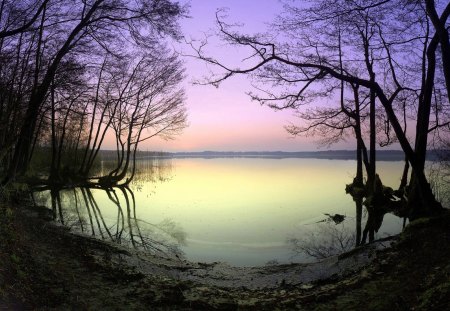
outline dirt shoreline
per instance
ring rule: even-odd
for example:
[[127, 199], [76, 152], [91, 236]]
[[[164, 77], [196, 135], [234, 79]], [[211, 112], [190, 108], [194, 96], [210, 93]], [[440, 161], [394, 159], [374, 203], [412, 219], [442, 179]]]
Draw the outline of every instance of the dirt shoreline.
[[[67, 229], [42, 220], [34, 213], [26, 212], [22, 209], [2, 206], [0, 212], [1, 236], [0, 269], [0, 310], [49, 310], [53, 309], [82, 310], [146, 310], [150, 308], [165, 310], [248, 310], [299, 309], [313, 310], [356, 309], [363, 306], [369, 310], [407, 310], [414, 309], [433, 310], [434, 306], [450, 308], [449, 302], [440, 296], [450, 293], [450, 247], [441, 247], [450, 244], [450, 213], [446, 212], [442, 217], [413, 222], [391, 248], [384, 248], [386, 242], [382, 242], [313, 264], [279, 265], [249, 268], [237, 268], [222, 263], [206, 264], [169, 260], [145, 255], [98, 240], [70, 233]], [[401, 304], [395, 303], [401, 297]]]

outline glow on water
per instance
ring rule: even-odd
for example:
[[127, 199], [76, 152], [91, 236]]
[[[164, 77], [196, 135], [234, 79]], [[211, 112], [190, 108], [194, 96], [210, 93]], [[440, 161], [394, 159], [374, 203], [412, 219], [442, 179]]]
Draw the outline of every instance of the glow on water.
[[[286, 239], [302, 223], [320, 215], [320, 211], [341, 212], [353, 209], [351, 197], [343, 195], [344, 184], [334, 184], [341, 177], [348, 179], [349, 175], [341, 175], [348, 163], [344, 162], [335, 163], [327, 162], [320, 166], [314, 165], [314, 161], [251, 159], [215, 159], [205, 160], [174, 160], [174, 175], [171, 181], [156, 185], [154, 195], [147, 196], [148, 190], [136, 194], [138, 206], [147, 205], [139, 210], [140, 217], [151, 219], [157, 222], [163, 219], [168, 218], [180, 223], [187, 234], [187, 246], [185, 250], [188, 257], [194, 260], [226, 260], [238, 264], [259, 264], [275, 259], [282, 261], [286, 260]], [[329, 200], [317, 199], [326, 196]], [[326, 171], [329, 178], [323, 178]], [[151, 189], [152, 185], [146, 185]]]
[[[274, 260], [280, 263], [299, 262], [307, 260], [305, 256], [294, 256], [291, 248], [287, 242], [287, 238], [300, 236], [318, 221], [324, 219], [324, 213], [347, 215], [346, 226], [355, 228], [355, 204], [350, 196], [345, 194], [345, 185], [351, 182], [355, 175], [356, 161], [304, 159], [268, 159], [220, 158], [218, 159], [171, 159], [171, 168], [162, 180], [139, 180], [132, 187], [136, 204], [136, 218], [146, 223], [158, 224], [168, 222], [176, 225], [186, 238], [184, 245], [180, 246], [188, 260], [205, 262], [224, 261], [234, 265], [244, 266], [261, 265]], [[393, 187], [398, 186], [402, 168], [402, 162], [380, 162], [378, 169], [384, 183]], [[106, 222], [114, 223], [117, 218], [117, 207], [108, 197], [104, 191], [94, 189], [92, 192]], [[385, 221], [377, 236], [399, 232], [401, 220], [393, 216], [385, 216]]]

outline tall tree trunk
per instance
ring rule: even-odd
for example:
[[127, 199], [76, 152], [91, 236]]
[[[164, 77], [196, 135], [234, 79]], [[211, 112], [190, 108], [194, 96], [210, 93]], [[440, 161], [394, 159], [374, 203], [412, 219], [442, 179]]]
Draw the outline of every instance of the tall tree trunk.
[[426, 52], [427, 62], [427, 66], [425, 78], [421, 93], [419, 97], [419, 105], [417, 115], [416, 132], [416, 136], [414, 152], [415, 156], [415, 166], [413, 167], [408, 196], [408, 204], [411, 211], [411, 218], [414, 218], [433, 213], [434, 209], [439, 208], [440, 204], [436, 201], [429, 184], [424, 173], [428, 142], [429, 126], [432, 98], [435, 78], [436, 64], [436, 52], [438, 44], [438, 38], [436, 34], [430, 42]]
[[58, 173], [56, 169], [57, 159], [57, 154], [58, 156], [57, 149], [56, 126], [56, 114], [55, 91], [53, 83], [52, 82], [51, 93], [51, 143], [52, 141], [51, 148], [52, 150], [51, 165], [49, 177], [50, 181], [53, 182], [58, 181], [59, 179]]
[[[370, 116], [369, 120], [370, 134], [370, 139], [369, 146], [370, 144], [369, 159], [368, 184], [367, 187], [369, 195], [374, 193], [375, 189], [376, 161], [376, 130], [375, 109], [376, 111], [375, 104], [375, 92], [371, 90], [370, 93], [370, 113], [369, 111]], [[375, 77], [371, 77], [371, 81], [373, 82]]]
[[[400, 144], [413, 170], [412, 177], [410, 184], [414, 184], [414, 187], [409, 189], [409, 193], [417, 196], [417, 199], [409, 200], [410, 207], [412, 211], [412, 217], [414, 218], [426, 214], [433, 214], [442, 208], [439, 202], [437, 202], [431, 190], [430, 184], [428, 182], [424, 172], [424, 162], [422, 163], [418, 159], [416, 154], [412, 148], [398, 120], [392, 107], [392, 103], [387, 99], [383, 92], [379, 89], [378, 93], [378, 97], [384, 108], [394, 130]], [[377, 84], [376, 88], [380, 88]]]
[[73, 43], [77, 38], [84, 28], [88, 25], [91, 18], [100, 5], [105, 0], [96, 0], [80, 21], [72, 30], [64, 43], [55, 55], [52, 62], [49, 66], [40, 84], [30, 98], [23, 122], [15, 148], [13, 157], [6, 176], [2, 183], [4, 184], [15, 179], [17, 175], [22, 175], [27, 171], [29, 163], [29, 155], [36, 126], [38, 117], [38, 113], [46, 97], [51, 84], [62, 60], [70, 51], [73, 47]]
[[442, 57], [441, 56], [442, 62], [444, 75], [447, 91], [447, 95], [450, 102], [450, 43], [449, 32], [447, 26], [447, 20], [450, 14], [450, 3], [448, 3], [443, 12], [440, 18], [436, 11], [435, 0], [425, 0], [426, 8], [429, 17], [434, 27], [436, 32], [436, 36], [438, 37], [441, 49]]

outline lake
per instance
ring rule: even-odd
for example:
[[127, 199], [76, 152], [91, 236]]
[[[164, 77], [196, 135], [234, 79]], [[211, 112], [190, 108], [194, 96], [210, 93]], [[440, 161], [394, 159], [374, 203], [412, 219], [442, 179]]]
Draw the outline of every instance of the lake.
[[[76, 231], [136, 247], [160, 255], [175, 256], [193, 261], [208, 262], [222, 261], [238, 266], [255, 266], [274, 263], [307, 262], [315, 259], [303, 252], [298, 251], [291, 242], [298, 241], [319, 245], [339, 234], [350, 240], [354, 237], [356, 225], [355, 204], [350, 196], [345, 193], [345, 185], [351, 182], [355, 174], [356, 162], [351, 160], [240, 158], [215, 158], [211, 159], [191, 158], [183, 159], [176, 159], [138, 160], [139, 173], [129, 189], [118, 189], [111, 191], [96, 189], [61, 190], [53, 202], [55, 218]], [[385, 185], [398, 188], [404, 162], [377, 162], [379, 175]], [[387, 213], [376, 238], [394, 234], [401, 231], [403, 220]], [[51, 208], [52, 201], [48, 192], [35, 194], [36, 199]], [[324, 214], [345, 216], [343, 222], [336, 223]], [[59, 199], [60, 207], [55, 209]], [[365, 216], [363, 212], [363, 228]]]

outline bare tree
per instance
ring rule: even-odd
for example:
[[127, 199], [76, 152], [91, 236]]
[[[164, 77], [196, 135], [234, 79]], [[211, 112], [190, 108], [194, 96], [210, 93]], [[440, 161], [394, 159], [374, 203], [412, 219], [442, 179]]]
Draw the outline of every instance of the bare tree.
[[130, 181], [134, 175], [136, 154], [140, 143], [156, 136], [170, 139], [181, 131], [186, 125], [186, 111], [184, 105], [184, 94], [179, 85], [183, 78], [183, 71], [180, 63], [175, 54], [167, 57], [154, 57], [145, 54], [133, 67], [129, 68], [129, 72], [124, 72], [127, 82], [115, 92], [124, 95], [117, 99], [118, 110], [110, 120], [116, 137], [117, 153], [117, 167], [99, 181], [106, 184], [115, 183], [125, 178], [132, 164], [131, 174], [126, 182]]
[[[9, 3], [12, 9], [2, 11], [2, 18], [10, 16], [9, 12], [28, 12], [23, 19], [28, 21], [20, 25], [19, 21], [14, 20], [8, 21], [3, 19], [2, 26], [7, 42], [2, 40], [2, 46], [23, 46], [23, 36], [28, 36], [31, 48], [25, 52], [25, 62], [35, 59], [34, 68], [30, 75], [35, 78], [32, 89], [22, 101], [26, 102], [13, 152], [4, 183], [26, 172], [29, 162], [33, 139], [35, 135], [41, 109], [48, 96], [52, 83], [59, 69], [65, 60], [70, 57], [76, 57], [78, 62], [88, 66], [97, 59], [102, 59], [105, 54], [120, 58], [127, 52], [136, 51], [140, 49], [158, 50], [164, 37], [179, 38], [177, 19], [184, 15], [185, 9], [178, 3], [167, 0], [149, 0], [134, 2], [111, 0], [97, 0], [76, 2], [60, 0], [26, 3], [25, 9], [21, 9], [19, 2]], [[16, 29], [15, 33], [9, 33], [9, 29]], [[23, 71], [24, 77], [29, 75]], [[14, 27], [18, 22], [20, 27]], [[123, 46], [129, 47], [123, 51]], [[21, 27], [26, 26], [27, 31]], [[20, 50], [17, 55], [22, 55]]]
[[[91, 184], [97, 180], [104, 186], [113, 186], [127, 177], [126, 183], [130, 182], [134, 175], [136, 154], [140, 143], [156, 136], [171, 139], [186, 126], [186, 110], [184, 104], [184, 93], [180, 85], [184, 77], [182, 65], [177, 56], [166, 49], [167, 55], [153, 56], [144, 54], [137, 62], [129, 58], [123, 58], [121, 63], [114, 59], [105, 59], [100, 65], [87, 71], [80, 67], [78, 63], [65, 63], [64, 70], [60, 69], [50, 87], [50, 94], [43, 107], [50, 112], [48, 117], [43, 117], [36, 139], [41, 148], [48, 148], [52, 153], [47, 183], [60, 186], [67, 184], [74, 186]], [[116, 136], [117, 154], [117, 166], [104, 176], [92, 175], [101, 148], [108, 133]], [[76, 154], [81, 160], [76, 160]]]
[[[241, 64], [235, 67], [227, 65], [205, 54], [206, 41], [195, 47], [196, 56], [218, 69], [203, 83], [216, 85], [238, 74], [250, 75], [260, 82], [259, 94], [252, 94], [252, 98], [264, 104], [282, 109], [291, 108], [296, 109], [319, 98], [321, 93], [330, 94], [342, 83], [358, 87], [362, 91], [369, 93], [369, 132], [370, 140], [369, 173], [375, 186], [375, 119], [378, 105], [384, 112], [385, 116], [413, 170], [413, 177], [410, 183], [409, 200], [413, 218], [423, 214], [432, 213], [440, 209], [440, 205], [435, 199], [424, 172], [424, 167], [431, 107], [426, 99], [433, 90], [435, 69], [433, 61], [439, 36], [427, 31], [428, 15], [424, 7], [407, 1], [360, 1], [352, 2], [336, 0], [331, 3], [327, 1], [314, 1], [309, 7], [292, 5], [287, 6], [286, 13], [277, 20], [275, 27], [283, 33], [282, 40], [275, 41], [270, 35], [245, 35], [233, 30], [234, 26], [226, 24], [221, 16], [217, 14], [217, 22], [222, 39], [229, 44], [239, 47], [244, 54]], [[416, 98], [411, 104], [417, 105], [416, 140], [410, 141], [402, 123], [404, 110], [399, 110], [399, 100], [415, 94]], [[445, 9], [440, 18], [445, 22], [449, 16]], [[340, 35], [336, 37], [335, 25], [339, 26]], [[426, 78], [422, 80], [422, 72], [426, 72]]]
[[21, 1], [21, 3], [13, 2], [5, 0], [2, 0], [0, 7], [0, 41], [4, 38], [16, 35], [30, 30], [38, 19], [42, 15], [49, 0], [35, 1], [34, 0], [28, 1]]

